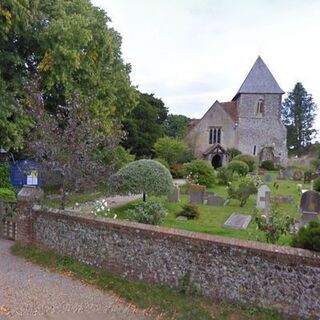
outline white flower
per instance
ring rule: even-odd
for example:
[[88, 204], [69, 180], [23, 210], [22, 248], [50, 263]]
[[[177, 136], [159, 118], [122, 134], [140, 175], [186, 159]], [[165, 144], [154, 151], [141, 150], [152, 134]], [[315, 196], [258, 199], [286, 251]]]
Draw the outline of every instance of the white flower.
[[117, 214], [114, 214], [113, 219], [116, 219], [117, 218]]

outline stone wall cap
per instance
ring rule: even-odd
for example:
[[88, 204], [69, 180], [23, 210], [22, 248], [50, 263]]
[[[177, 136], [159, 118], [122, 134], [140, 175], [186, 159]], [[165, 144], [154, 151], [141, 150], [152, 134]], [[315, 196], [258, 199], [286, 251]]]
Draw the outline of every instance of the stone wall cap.
[[17, 196], [17, 200], [19, 201], [34, 202], [42, 200], [44, 196], [44, 194], [43, 190], [40, 189], [32, 186], [24, 186], [19, 192]]

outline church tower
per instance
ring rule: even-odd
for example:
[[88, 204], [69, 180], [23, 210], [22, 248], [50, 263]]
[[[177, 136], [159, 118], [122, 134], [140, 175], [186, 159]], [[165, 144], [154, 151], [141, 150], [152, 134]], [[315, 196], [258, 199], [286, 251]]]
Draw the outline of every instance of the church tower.
[[281, 119], [282, 96], [284, 92], [280, 87], [266, 65], [259, 56], [237, 93], [233, 99], [237, 106], [239, 120], [238, 120], [235, 145], [243, 154], [248, 154], [257, 157], [260, 161], [267, 160], [271, 160], [277, 163], [286, 164], [287, 160], [286, 135], [286, 127], [282, 124]]

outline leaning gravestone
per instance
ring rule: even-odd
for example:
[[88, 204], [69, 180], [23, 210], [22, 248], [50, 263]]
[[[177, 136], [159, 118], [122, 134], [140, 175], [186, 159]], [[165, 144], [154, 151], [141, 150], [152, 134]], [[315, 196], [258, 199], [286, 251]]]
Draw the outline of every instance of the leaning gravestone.
[[264, 178], [264, 182], [263, 180], [264, 183], [268, 183], [272, 181], [272, 176], [270, 175], [266, 175]]
[[208, 195], [207, 204], [207, 205], [218, 206], [224, 206], [226, 201], [225, 199], [216, 195]]
[[175, 185], [172, 192], [167, 196], [167, 198], [168, 202], [172, 203], [176, 203], [180, 202], [180, 190], [179, 186]]
[[265, 210], [266, 208], [266, 192], [269, 192], [270, 194], [270, 190], [268, 186], [267, 185], [263, 185], [259, 187], [257, 197], [257, 208]]
[[296, 170], [293, 174], [293, 179], [296, 180], [301, 180], [303, 176], [302, 172], [300, 170]]
[[204, 203], [205, 187], [200, 185], [196, 185], [192, 184], [189, 189], [189, 200], [191, 204], [202, 204]]
[[320, 212], [320, 193], [312, 190], [308, 190], [308, 191], [303, 192], [300, 202], [300, 210], [302, 211], [302, 215], [299, 220], [298, 226], [301, 227], [307, 224], [311, 221], [318, 221], [318, 217]]
[[232, 213], [232, 214], [223, 225], [225, 227], [239, 229], [246, 229], [248, 226], [251, 220], [251, 216], [249, 215], [242, 214], [236, 213]]

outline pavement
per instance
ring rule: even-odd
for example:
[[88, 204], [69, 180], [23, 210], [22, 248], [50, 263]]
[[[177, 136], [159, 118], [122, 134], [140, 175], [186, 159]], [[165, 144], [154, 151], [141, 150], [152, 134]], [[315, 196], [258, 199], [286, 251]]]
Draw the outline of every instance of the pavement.
[[124, 302], [112, 293], [103, 291], [62, 274], [54, 273], [14, 256], [10, 252], [10, 247], [14, 242], [0, 239], [0, 320], [85, 320], [148, 320], [142, 311], [129, 304]]

